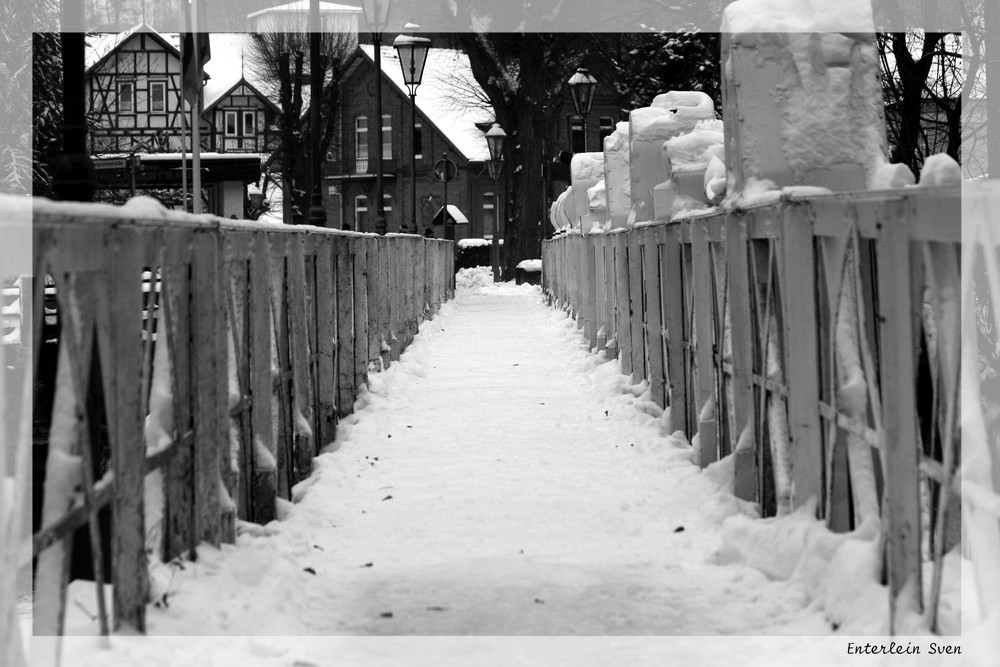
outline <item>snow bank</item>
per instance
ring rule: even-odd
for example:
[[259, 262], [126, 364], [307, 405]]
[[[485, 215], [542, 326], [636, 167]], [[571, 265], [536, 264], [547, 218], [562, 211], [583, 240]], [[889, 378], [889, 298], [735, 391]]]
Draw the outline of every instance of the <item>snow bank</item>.
[[935, 187], [960, 185], [962, 181], [961, 168], [955, 160], [946, 154], [940, 153], [928, 157], [922, 166], [918, 186], [923, 187]]
[[467, 248], [487, 246], [491, 245], [491, 241], [486, 239], [478, 238], [465, 238], [457, 241], [457, 247], [462, 248]]
[[689, 169], [705, 169], [713, 157], [720, 160], [724, 160], [724, 146], [723, 123], [720, 119], [698, 121], [690, 131], [667, 140], [664, 147], [669, 157], [671, 166], [674, 170]]
[[766, 33], [855, 32], [870, 33], [874, 22], [870, 0], [846, 0], [834, 4], [820, 0], [735, 0], [724, 9], [722, 32], [739, 33]]
[[542, 268], [542, 259], [530, 259], [521, 261], [517, 266], [518, 269], [528, 272], [541, 272]]
[[629, 134], [629, 122], [618, 122], [615, 131], [604, 139], [606, 205], [614, 228], [624, 227], [631, 209], [630, 157]]

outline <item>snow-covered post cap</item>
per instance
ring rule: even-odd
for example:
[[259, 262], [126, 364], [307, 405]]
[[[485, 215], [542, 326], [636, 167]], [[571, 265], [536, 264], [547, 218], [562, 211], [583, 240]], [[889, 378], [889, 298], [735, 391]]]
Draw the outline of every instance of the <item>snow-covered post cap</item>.
[[618, 122], [615, 131], [604, 139], [604, 161], [606, 202], [612, 228], [618, 228], [625, 227], [631, 207], [631, 192], [629, 154], [629, 121]]
[[723, 91], [727, 165], [738, 193], [751, 178], [772, 180], [778, 187], [798, 185], [822, 186], [837, 191], [864, 189], [877, 166], [885, 162], [885, 130], [871, 0], [844, 0], [834, 3], [805, 3], [798, 0], [737, 0], [726, 7], [723, 16]]
[[574, 212], [581, 222], [581, 232], [586, 234], [595, 222], [604, 223], [603, 219], [597, 221], [591, 208], [588, 190], [604, 179], [604, 153], [592, 152], [594, 153], [579, 153], [574, 155], [570, 163], [572, 197], [574, 206]]

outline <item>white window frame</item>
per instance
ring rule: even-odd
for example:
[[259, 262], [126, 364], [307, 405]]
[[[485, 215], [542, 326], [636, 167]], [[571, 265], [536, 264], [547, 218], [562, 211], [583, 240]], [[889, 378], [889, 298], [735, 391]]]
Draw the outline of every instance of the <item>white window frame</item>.
[[[255, 110], [246, 110], [241, 113], [242, 125], [238, 127], [242, 131], [242, 136], [247, 138], [256, 136], [257, 119]], [[247, 126], [248, 125], [248, 117], [250, 120], [250, 124], [254, 127], [249, 132]]]
[[224, 135], [228, 138], [239, 136], [239, 115], [237, 111], [233, 110], [226, 110], [224, 113]]
[[[166, 94], [167, 86], [165, 81], [158, 80], [149, 82], [149, 113], [165, 113], [167, 107]], [[161, 90], [160, 103], [160, 108], [155, 108], [156, 98], [153, 91], [157, 89]]]
[[483, 202], [482, 206], [483, 212], [483, 235], [486, 236], [486, 211], [490, 211], [492, 215], [492, 219], [490, 233], [490, 239], [496, 231], [497, 223], [495, 200], [495, 195], [493, 191], [483, 192]]
[[384, 160], [388, 160], [393, 159], [392, 123], [392, 118], [391, 114], [382, 114], [382, 148], [383, 152], [382, 156]]
[[355, 158], [357, 161], [369, 159], [368, 130], [368, 117], [363, 115], [355, 117]]
[[[120, 114], [128, 114], [130, 115], [135, 113], [135, 81], [119, 81], [117, 84], [117, 99], [116, 97], [117, 111]], [[123, 91], [127, 86], [128, 96], [124, 95]]]
[[366, 219], [369, 212], [369, 201], [367, 195], [356, 195], [354, 203], [354, 216], [356, 228], [356, 231], [362, 231], [362, 219], [361, 214], [364, 213]]

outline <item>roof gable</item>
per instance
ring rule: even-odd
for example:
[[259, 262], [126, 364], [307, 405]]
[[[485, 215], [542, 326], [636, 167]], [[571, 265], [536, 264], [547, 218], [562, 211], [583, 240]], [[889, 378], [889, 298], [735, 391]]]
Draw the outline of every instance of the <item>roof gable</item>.
[[[417, 109], [446, 139], [459, 154], [469, 161], [484, 161], [489, 159], [489, 153], [484, 134], [475, 124], [493, 122], [494, 112], [486, 102], [487, 96], [474, 77], [467, 55], [455, 49], [430, 48], [422, 82], [417, 90], [416, 101]], [[389, 79], [399, 94], [408, 97], [408, 92], [404, 83], [398, 56], [393, 47], [385, 46], [381, 48], [382, 75]], [[362, 44], [361, 49], [367, 63], [374, 68], [374, 46]]]
[[85, 70], [88, 73], [100, 68], [109, 58], [122, 49], [133, 39], [137, 38], [140, 34], [148, 36], [160, 45], [168, 54], [180, 59], [180, 51], [176, 43], [146, 24], [142, 23], [124, 32], [118, 33], [99, 33], [86, 35]]

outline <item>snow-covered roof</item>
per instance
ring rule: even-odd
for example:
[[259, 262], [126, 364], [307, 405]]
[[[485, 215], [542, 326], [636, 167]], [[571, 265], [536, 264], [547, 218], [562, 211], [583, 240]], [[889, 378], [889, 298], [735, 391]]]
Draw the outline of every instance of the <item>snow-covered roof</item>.
[[[467, 224], [469, 221], [462, 211], [456, 206], [452, 204], [447, 205], [448, 214], [452, 221], [457, 224]], [[435, 223], [439, 218], [443, 218], [442, 212], [444, 207], [441, 207], [436, 213], [434, 217]]]
[[[429, 50], [421, 84], [417, 89], [416, 100], [417, 108], [428, 120], [434, 124], [466, 159], [472, 161], [485, 161], [489, 159], [489, 153], [484, 134], [475, 124], [493, 122], [495, 116], [481, 87], [475, 79], [467, 55], [458, 50], [433, 47]], [[381, 50], [382, 71], [402, 94], [408, 95], [397, 53], [391, 46], [383, 46]], [[374, 46], [362, 44], [361, 49], [367, 59], [374, 63]]]
[[[274, 13], [308, 13], [310, 10], [310, 0], [298, 0], [298, 1], [274, 7], [268, 8], [251, 13], [246, 17], [253, 18]], [[364, 10], [358, 6], [337, 4], [330, 2], [319, 2], [319, 10], [321, 13], [328, 12], [343, 12], [360, 13]]]
[[139, 33], [147, 33], [173, 49], [179, 58], [179, 41], [175, 39], [171, 40], [170, 35], [163, 35], [143, 22], [123, 32], [113, 33], [95, 33], [86, 35], [85, 70], [89, 70], [97, 65], [129, 39]]
[[[203, 68], [208, 77], [204, 90], [204, 108], [208, 109], [230, 92], [237, 83], [244, 80], [270, 102], [275, 103], [267, 97], [268, 85], [256, 76], [249, 60], [253, 35], [248, 33], [212, 33], [210, 37], [211, 57]], [[173, 54], [180, 58], [180, 33], [159, 33], [143, 23], [124, 32], [91, 34], [87, 36], [87, 47], [85, 59], [87, 69], [94, 67], [138, 32], [145, 32], [157, 38], [176, 53]], [[309, 91], [307, 87], [303, 91], [304, 104], [308, 107]]]

